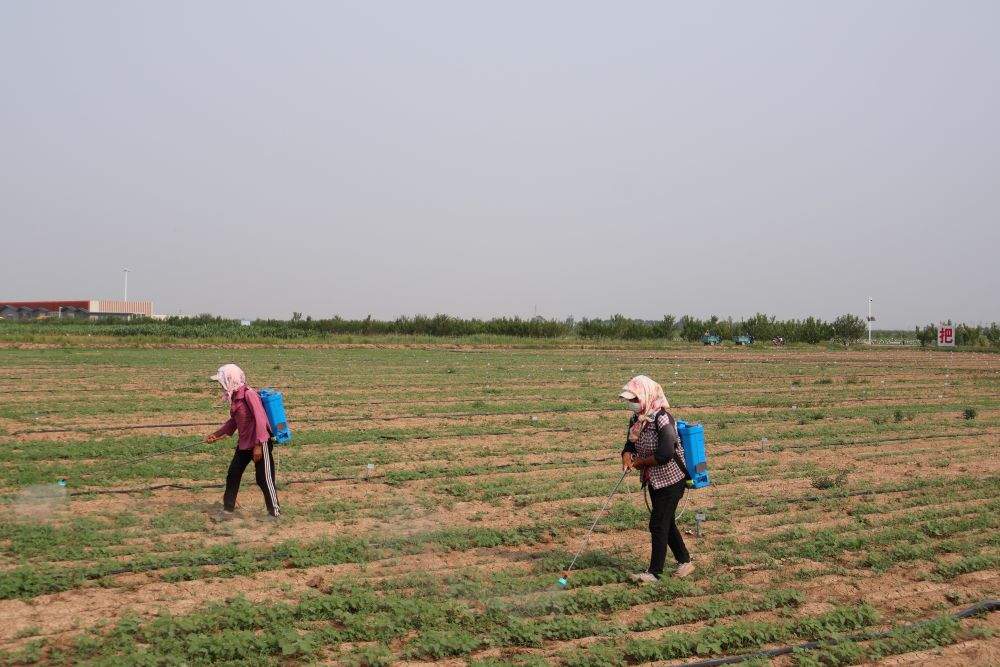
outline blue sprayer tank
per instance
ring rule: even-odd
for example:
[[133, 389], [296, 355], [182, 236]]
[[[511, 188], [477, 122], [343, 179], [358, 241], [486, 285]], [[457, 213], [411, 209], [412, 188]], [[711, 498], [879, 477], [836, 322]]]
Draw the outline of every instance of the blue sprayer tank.
[[258, 392], [266, 414], [274, 440], [278, 443], [285, 443], [291, 440], [292, 435], [288, 424], [283, 401], [283, 397], [281, 393], [275, 390], [264, 388]]
[[685, 464], [692, 478], [689, 482], [690, 487], [696, 489], [706, 487], [710, 485], [705, 449], [704, 428], [702, 424], [691, 424], [678, 420], [677, 429], [684, 454]]

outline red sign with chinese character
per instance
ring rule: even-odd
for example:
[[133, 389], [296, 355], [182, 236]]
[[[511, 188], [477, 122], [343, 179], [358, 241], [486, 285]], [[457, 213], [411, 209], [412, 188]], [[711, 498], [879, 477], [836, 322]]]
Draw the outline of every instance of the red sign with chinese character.
[[955, 336], [954, 327], [950, 325], [941, 325], [938, 330], [938, 346], [948, 346], [952, 347], [955, 346]]

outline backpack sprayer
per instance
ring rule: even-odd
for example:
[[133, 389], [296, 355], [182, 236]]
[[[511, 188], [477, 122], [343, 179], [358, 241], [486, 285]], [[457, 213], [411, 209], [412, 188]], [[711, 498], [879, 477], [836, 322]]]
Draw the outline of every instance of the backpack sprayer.
[[683, 449], [685, 466], [689, 478], [687, 484], [689, 488], [698, 489], [711, 485], [707, 469], [707, 464], [705, 448], [704, 429], [703, 425], [697, 423], [689, 424], [685, 421], [677, 420], [677, 432]]
[[268, 388], [262, 388], [258, 393], [268, 420], [271, 433], [276, 444], [284, 444], [291, 440], [292, 434], [287, 422], [286, 414], [283, 402], [283, 395], [278, 391]]

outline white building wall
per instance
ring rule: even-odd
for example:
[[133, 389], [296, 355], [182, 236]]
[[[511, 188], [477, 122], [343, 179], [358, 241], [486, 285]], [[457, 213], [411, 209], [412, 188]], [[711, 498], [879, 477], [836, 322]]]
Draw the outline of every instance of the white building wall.
[[90, 311], [93, 313], [117, 313], [149, 316], [153, 316], [153, 301], [99, 300], [90, 300]]

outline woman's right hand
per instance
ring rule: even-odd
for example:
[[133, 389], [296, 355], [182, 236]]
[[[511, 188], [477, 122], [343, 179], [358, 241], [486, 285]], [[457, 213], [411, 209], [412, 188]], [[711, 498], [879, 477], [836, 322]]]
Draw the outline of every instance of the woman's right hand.
[[214, 433], [204, 436], [204, 443], [211, 444], [215, 442], [221, 438], [221, 436], [219, 436]]
[[631, 452], [625, 452], [622, 456], [622, 470], [630, 470], [633, 466], [633, 457]]

